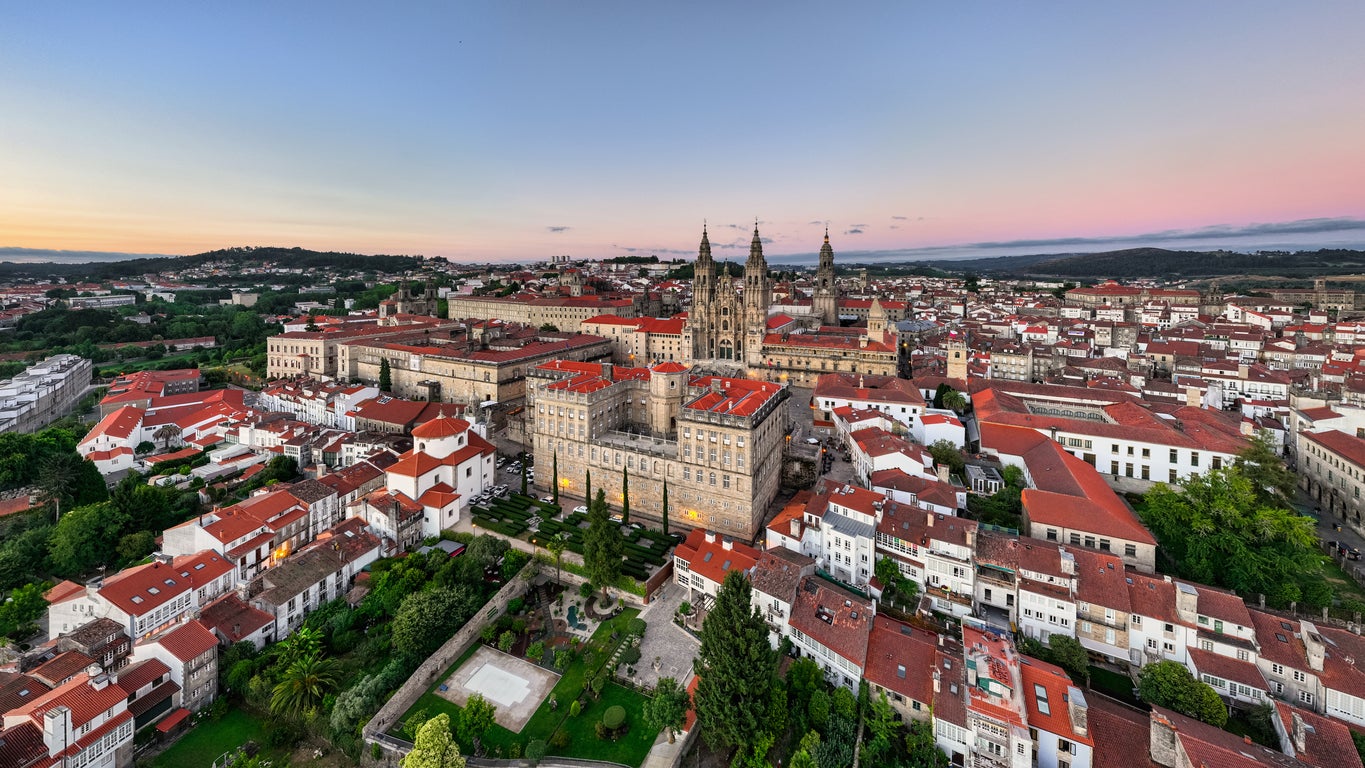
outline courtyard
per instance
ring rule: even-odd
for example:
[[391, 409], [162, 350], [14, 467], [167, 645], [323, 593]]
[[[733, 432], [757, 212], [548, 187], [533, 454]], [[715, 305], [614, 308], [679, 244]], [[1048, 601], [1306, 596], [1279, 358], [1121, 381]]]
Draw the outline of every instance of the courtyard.
[[471, 696], [479, 694], [496, 707], [495, 723], [514, 733], [520, 733], [542, 702], [560, 679], [559, 675], [540, 666], [487, 646], [478, 646], [474, 654], [441, 685], [437, 689], [436, 694], [462, 708]]

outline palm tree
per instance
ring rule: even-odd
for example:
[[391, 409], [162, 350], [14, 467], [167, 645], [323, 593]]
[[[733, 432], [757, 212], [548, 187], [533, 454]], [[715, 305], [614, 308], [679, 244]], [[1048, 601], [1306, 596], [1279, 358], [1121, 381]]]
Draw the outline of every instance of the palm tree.
[[337, 687], [336, 660], [323, 658], [319, 653], [294, 661], [285, 671], [281, 680], [274, 688], [269, 708], [273, 714], [296, 717], [319, 706], [326, 695]]
[[163, 449], [169, 447], [171, 440], [178, 440], [181, 434], [181, 428], [175, 424], [171, 423], [165, 425], [160, 428], [153, 434], [153, 438], [161, 442]]
[[43, 497], [54, 505], [56, 518], [60, 518], [62, 501], [73, 499], [72, 488], [78, 472], [78, 457], [73, 453], [55, 453], [43, 460], [39, 468], [38, 485]]
[[942, 403], [943, 406], [950, 409], [959, 414], [963, 413], [967, 406], [967, 401], [964, 395], [956, 390], [952, 390], [943, 394]]

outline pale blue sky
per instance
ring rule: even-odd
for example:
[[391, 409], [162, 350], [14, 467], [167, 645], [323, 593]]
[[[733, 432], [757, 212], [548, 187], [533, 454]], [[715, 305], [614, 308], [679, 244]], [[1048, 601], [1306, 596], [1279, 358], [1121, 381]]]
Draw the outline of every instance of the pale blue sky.
[[490, 3], [447, 4], [325, 3], [6, 4], [0, 19], [0, 246], [188, 253], [226, 245], [267, 244], [486, 259], [611, 256], [625, 249], [693, 253], [703, 218], [721, 243], [747, 243], [747, 228], [760, 216], [773, 254], [815, 251], [825, 220], [840, 252], [898, 250], [968, 243], [1105, 237], [1316, 218], [1348, 219], [1341, 237], [1361, 239], [1365, 205], [1365, 3], [1046, 3]]

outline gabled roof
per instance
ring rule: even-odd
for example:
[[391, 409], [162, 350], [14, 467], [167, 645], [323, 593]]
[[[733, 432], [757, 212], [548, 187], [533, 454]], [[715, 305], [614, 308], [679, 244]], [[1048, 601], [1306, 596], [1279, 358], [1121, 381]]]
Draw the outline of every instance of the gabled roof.
[[183, 662], [189, 662], [217, 647], [218, 642], [217, 637], [203, 624], [197, 620], [186, 622], [151, 639], [140, 644], [158, 644], [173, 656]]

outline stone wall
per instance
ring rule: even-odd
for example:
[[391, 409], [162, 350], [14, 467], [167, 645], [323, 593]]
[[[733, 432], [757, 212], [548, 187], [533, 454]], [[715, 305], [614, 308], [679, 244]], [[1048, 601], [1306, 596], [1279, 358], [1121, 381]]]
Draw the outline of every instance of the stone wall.
[[364, 727], [363, 736], [365, 743], [363, 754], [366, 764], [385, 764], [384, 760], [374, 763], [371, 754], [371, 743], [379, 743], [385, 752], [398, 753], [402, 743], [388, 738], [380, 739], [376, 735], [386, 733], [407, 712], [435, 681], [478, 637], [483, 628], [500, 616], [513, 598], [521, 596], [526, 590], [531, 579], [537, 573], [538, 565], [533, 559], [493, 596], [477, 614], [422, 664]]

